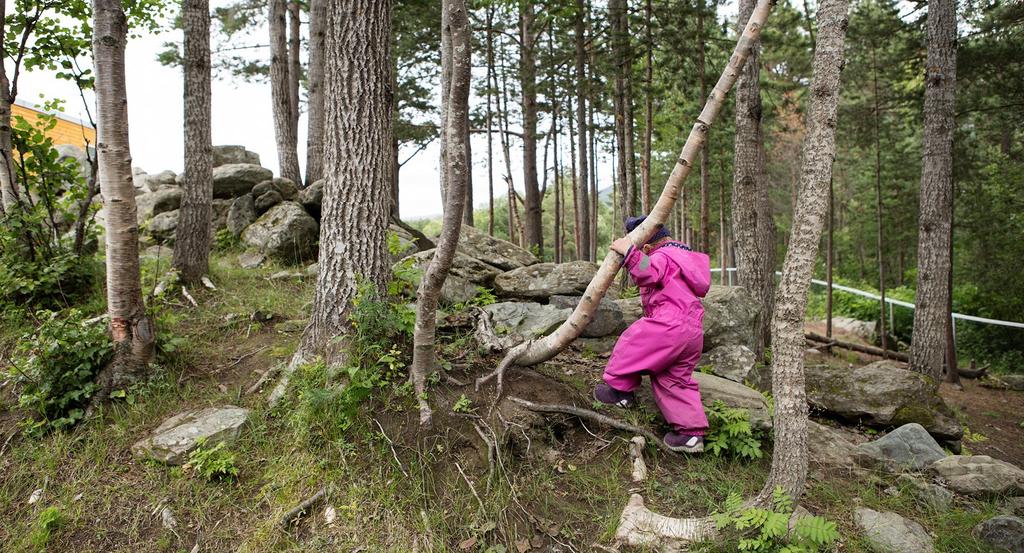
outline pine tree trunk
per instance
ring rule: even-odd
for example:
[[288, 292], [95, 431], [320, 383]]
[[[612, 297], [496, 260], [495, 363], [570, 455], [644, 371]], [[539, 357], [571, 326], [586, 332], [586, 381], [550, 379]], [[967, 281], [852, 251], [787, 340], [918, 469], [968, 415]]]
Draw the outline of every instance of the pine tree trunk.
[[933, 0], [928, 7], [923, 146], [923, 166], [920, 190], [918, 268], [910, 369], [932, 377], [937, 384], [941, 380], [948, 306], [952, 200], [953, 183], [952, 170], [952, 149], [955, 124], [956, 46], [956, 3], [951, 0]]
[[887, 357], [888, 345], [888, 332], [886, 326], [886, 293], [884, 251], [884, 236], [882, 196], [880, 138], [880, 109], [878, 95], [877, 67], [875, 64], [874, 51], [872, 51], [873, 96], [874, 104], [873, 116], [874, 120], [875, 160], [874, 168], [876, 205], [876, 221], [877, 233], [876, 248], [878, 264], [878, 279], [880, 295], [880, 307], [879, 328], [880, 343], [883, 353], [883, 358]]
[[579, 175], [578, 186], [574, 187], [576, 219], [577, 257], [582, 260], [593, 260], [591, 249], [591, 231], [590, 200], [588, 192], [590, 167], [588, 158], [586, 113], [589, 94], [589, 84], [585, 69], [586, 61], [585, 30], [584, 21], [588, 10], [584, 0], [576, 0], [576, 11], [574, 20], [575, 68], [577, 103], [576, 107], [577, 131], [579, 138]]
[[443, 14], [442, 33], [448, 36], [446, 53], [451, 57], [444, 63], [449, 69], [445, 74], [450, 81], [441, 85], [449, 94], [442, 99], [443, 109], [447, 114], [447, 126], [441, 129], [441, 140], [446, 143], [447, 164], [441, 168], [447, 174], [448, 192], [441, 232], [434, 255], [427, 267], [419, 287], [414, 338], [414, 351], [411, 372], [420, 408], [420, 425], [426, 426], [431, 424], [431, 411], [425, 397], [426, 377], [436, 368], [435, 345], [435, 317], [441, 290], [454, 258], [461, 228], [469, 169], [466, 147], [469, 128], [469, 92], [471, 76], [471, 33], [465, 0], [443, 0]]
[[323, 178], [324, 135], [324, 96], [323, 83], [324, 59], [323, 55], [324, 39], [324, 24], [327, 14], [327, 0], [309, 0], [309, 30], [308, 79], [307, 87], [308, 97], [307, 148], [306, 177], [306, 187]]
[[[590, 217], [589, 227], [590, 233], [590, 252], [588, 260], [597, 261], [599, 210], [599, 186], [598, 182], [596, 128], [594, 121], [594, 104], [592, 96], [588, 93], [588, 122], [587, 126], [588, 134], [588, 142], [590, 158], [590, 209], [589, 213]], [[591, 74], [593, 70], [593, 53], [591, 53]], [[588, 85], [589, 90], [594, 89]]]
[[818, 12], [819, 27], [814, 57], [807, 120], [807, 132], [803, 147], [799, 208], [795, 214], [788, 249], [784, 262], [772, 327], [772, 389], [776, 404], [773, 418], [774, 442], [771, 472], [757, 500], [762, 504], [770, 503], [775, 488], [780, 487], [793, 499], [798, 501], [803, 492], [807, 470], [807, 423], [808, 409], [804, 381], [804, 323], [809, 288], [816, 262], [821, 235], [827, 211], [829, 185], [835, 153], [835, 136], [845, 33], [847, 26], [848, 0], [822, 0]]
[[538, 118], [536, 82], [536, 40], [534, 4], [532, 0], [523, 0], [520, 6], [520, 77], [522, 92], [523, 132], [523, 164], [525, 197], [524, 202], [525, 219], [524, 224], [526, 248], [534, 250], [538, 256], [543, 257], [543, 232], [541, 216], [542, 209], [537, 170], [537, 122]]
[[270, 48], [271, 55], [270, 66], [270, 78], [272, 98], [272, 109], [277, 149], [281, 176], [296, 183], [300, 182], [295, 133], [292, 130], [292, 115], [287, 37], [286, 0], [269, 0]]
[[172, 263], [184, 282], [191, 283], [197, 281], [208, 272], [208, 260], [211, 243], [211, 220], [213, 192], [212, 181], [211, 90], [210, 16], [208, 0], [184, 0], [182, 4], [182, 18], [184, 34], [184, 183]]
[[107, 226], [105, 236], [107, 304], [115, 355], [111, 363], [101, 371], [97, 378], [99, 389], [91, 402], [94, 406], [104, 402], [114, 388], [122, 386], [146, 367], [154, 353], [154, 328], [147, 315], [142, 295], [138, 245], [139, 232], [130, 153], [126, 88], [125, 83], [125, 48], [127, 40], [127, 19], [119, 0], [93, 0], [93, 48], [97, 117], [99, 173]]
[[[725, 197], [724, 192], [725, 174], [724, 167], [720, 174], [719, 183], [719, 235], [720, 260], [721, 272], [719, 276], [719, 285], [725, 285], [726, 281], [728, 264], [727, 263], [727, 257], [728, 249], [726, 221], [725, 216]], [[720, 160], [720, 166], [725, 166], [721, 159]]]
[[652, 23], [652, 0], [646, 0], [645, 7], [645, 67], [644, 86], [645, 90], [644, 113], [644, 132], [642, 148], [641, 171], [641, 212], [646, 213], [650, 210], [651, 192], [651, 155], [653, 127], [653, 54]]
[[954, 245], [955, 201], [956, 190], [954, 188], [950, 208], [950, 232], [949, 249], [950, 261], [948, 271], [948, 284], [946, 339], [946, 352], [945, 356], [946, 370], [944, 381], [962, 390], [958, 367], [958, 358], [955, 343], [955, 321], [953, 317], [953, 303], [952, 299], [954, 282], [953, 264], [954, 260]]
[[[757, 41], [772, 4], [772, 0], [759, 0], [742, 33], [728, 64], [697, 119], [658, 199], [647, 219], [628, 235], [632, 243], [638, 245], [645, 243], [658, 227], [666, 222], [670, 213], [673, 209], [682, 184], [688, 175], [707, 135], [708, 129], [721, 111], [727, 91], [732, 87], [740, 73], [753, 44]], [[600, 302], [609, 288], [622, 264], [622, 256], [613, 251], [609, 251], [572, 314], [558, 329], [542, 338], [521, 343], [510, 350], [494, 372], [478, 380], [478, 387], [494, 376], [499, 378], [499, 396], [501, 389], [501, 376], [512, 363], [523, 366], [533, 365], [550, 359], [577, 338], [593, 317]]]
[[635, 212], [635, 185], [632, 170], [632, 113], [630, 88], [631, 84], [631, 65], [630, 58], [626, 0], [609, 0], [608, 7], [611, 30], [612, 53], [616, 66], [614, 85], [614, 101], [617, 160], [616, 167], [618, 198], [616, 220], [623, 220]]
[[835, 224], [834, 217], [834, 185], [830, 178], [828, 199], [827, 240], [826, 275], [827, 280], [826, 301], [826, 337], [832, 339], [833, 323], [833, 283], [834, 261], [834, 228]]
[[[699, 250], [710, 254], [709, 213], [709, 185], [710, 173], [709, 162], [710, 152], [709, 143], [705, 142], [701, 155], [700, 166], [700, 235]], [[701, 0], [698, 7], [697, 22], [697, 30], [699, 43], [697, 63], [698, 67], [701, 101], [705, 101], [707, 94], [706, 71], [705, 62], [707, 41], [704, 30], [705, 1]]]
[[[737, 85], [735, 110], [736, 126], [734, 165], [734, 187], [732, 197], [732, 219], [736, 246], [739, 284], [747, 288], [761, 309], [756, 325], [758, 359], [762, 358], [770, 337], [775, 281], [775, 231], [772, 219], [765, 165], [765, 153], [761, 126], [762, 112], [759, 81], [760, 69], [759, 42], [750, 46], [749, 58]], [[753, 0], [740, 0], [739, 21], [746, 22], [754, 5]]]
[[[488, 234], [493, 237], [495, 230], [494, 219], [495, 215], [494, 206], [493, 149], [492, 130], [493, 120], [492, 97], [497, 89], [496, 82], [494, 60], [493, 18], [494, 12], [493, 6], [488, 6], [486, 18], [486, 32], [487, 36], [486, 43], [486, 120], [488, 184], [488, 209], [489, 213], [488, 226]], [[492, 88], [492, 78], [495, 84]]]
[[[349, 312], [360, 282], [367, 282], [382, 293], [390, 272], [386, 243], [390, 204], [389, 191], [394, 169], [391, 154], [393, 134], [393, 96], [391, 88], [391, 2], [387, 0], [329, 0], [325, 22], [324, 75], [325, 97], [332, 100], [325, 103], [325, 176], [319, 254], [319, 275], [309, 324], [296, 357], [308, 359], [322, 353], [331, 364], [344, 352], [327, 350], [326, 346], [335, 337], [347, 333]], [[347, 17], [356, 12], [362, 17]]]
[[300, 6], [296, 0], [289, 0], [287, 5], [289, 33], [288, 42], [288, 78], [291, 133], [296, 139], [297, 145], [300, 98], [299, 89], [301, 71], [300, 51], [301, 45], [300, 16]]

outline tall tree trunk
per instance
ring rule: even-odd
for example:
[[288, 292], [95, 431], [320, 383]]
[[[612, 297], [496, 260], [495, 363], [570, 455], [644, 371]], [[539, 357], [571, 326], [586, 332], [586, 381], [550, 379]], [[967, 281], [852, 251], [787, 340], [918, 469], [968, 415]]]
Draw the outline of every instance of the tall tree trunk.
[[727, 256], [728, 250], [727, 231], [725, 215], [725, 198], [724, 194], [725, 184], [725, 178], [724, 163], [720, 158], [720, 165], [724, 167], [720, 174], [719, 183], [719, 235], [720, 261], [721, 271], [719, 281], [719, 285], [725, 285], [728, 271]]
[[[517, 240], [516, 221], [518, 212], [511, 162], [509, 130], [509, 106], [507, 75], [507, 71], [503, 62], [502, 67], [501, 94], [496, 99], [497, 113], [501, 127], [499, 137], [502, 149], [505, 172], [504, 178], [507, 188], [508, 234], [510, 242], [522, 244], [521, 235]], [[496, 73], [493, 80], [496, 91], [498, 88], [498, 81]]]
[[578, 186], [574, 186], [574, 209], [577, 214], [576, 221], [576, 244], [577, 258], [583, 260], [593, 260], [591, 249], [591, 231], [590, 200], [588, 192], [590, 167], [589, 163], [587, 141], [587, 100], [589, 96], [589, 82], [586, 71], [585, 18], [587, 14], [587, 6], [584, 0], [576, 0], [576, 11], [574, 21], [576, 100], [577, 133], [579, 137], [579, 175]]
[[[772, 0], [759, 0], [738, 40], [735, 50], [696, 121], [671, 172], [659, 198], [646, 220], [628, 235], [633, 244], [642, 245], [666, 221], [678, 196], [681, 185], [691, 170], [710, 126], [722, 109], [726, 93], [736, 81], [753, 44], [757, 41], [772, 4]], [[495, 371], [477, 381], [478, 387], [493, 377], [498, 377], [498, 391], [500, 396], [502, 377], [507, 368], [513, 364], [525, 366], [533, 365], [550, 359], [577, 338], [594, 316], [597, 308], [621, 266], [623, 257], [614, 251], [609, 251], [572, 314], [556, 331], [542, 338], [521, 343], [510, 350]]]
[[494, 237], [494, 196], [492, 127], [493, 122], [492, 97], [496, 91], [496, 84], [492, 88], [492, 78], [495, 72], [494, 61], [494, 53], [493, 22], [494, 6], [489, 4], [486, 15], [486, 65], [486, 120], [488, 184], [488, 210], [489, 214], [488, 225], [488, 234]]
[[874, 108], [873, 112], [874, 124], [875, 156], [874, 174], [875, 178], [876, 214], [877, 235], [876, 248], [877, 252], [880, 299], [880, 308], [879, 329], [880, 343], [883, 353], [883, 357], [887, 357], [888, 345], [888, 331], [886, 327], [886, 292], [884, 253], [884, 236], [881, 173], [880, 130], [880, 108], [878, 94], [877, 66], [875, 62], [875, 53], [873, 49], [872, 58], [873, 93]]
[[[747, 288], [761, 309], [756, 322], [757, 356], [762, 359], [770, 338], [775, 282], [775, 230], [772, 218], [765, 164], [765, 153], [761, 126], [762, 114], [759, 79], [760, 71], [759, 43], [751, 45], [748, 59], [737, 84], [735, 111], [736, 127], [734, 165], [734, 187], [732, 197], [732, 218], [737, 254], [739, 284]], [[754, 6], [753, 0], [740, 0], [739, 21], [745, 24]]]
[[308, 94], [307, 152], [306, 173], [306, 187], [323, 178], [324, 136], [324, 92], [323, 88], [324, 70], [324, 24], [327, 14], [327, 0], [309, 0], [309, 15]]
[[641, 212], [646, 213], [650, 210], [651, 192], [651, 153], [653, 129], [653, 50], [652, 27], [652, 0], [645, 0], [645, 63], [644, 86], [645, 90], [644, 111], [644, 132], [642, 148], [641, 171]]
[[[710, 175], [709, 160], [710, 152], [709, 143], [705, 142], [701, 155], [700, 166], [700, 235], [699, 250], [710, 254], [709, 213], [709, 181]], [[697, 19], [698, 47], [698, 57], [697, 61], [700, 87], [701, 101], [705, 101], [707, 96], [706, 70], [705, 66], [706, 48], [706, 38], [704, 28], [704, 19], [706, 7], [704, 0], [700, 0], [698, 7]]]
[[952, 150], [955, 121], [956, 49], [956, 3], [952, 0], [933, 0], [928, 7], [923, 146], [923, 166], [920, 190], [918, 268], [910, 369], [932, 377], [937, 384], [941, 379], [948, 306], [952, 200], [953, 183], [952, 166]]
[[558, 230], [560, 222], [560, 206], [561, 200], [559, 196], [561, 172], [562, 168], [560, 164], [559, 147], [559, 141], [558, 141], [560, 130], [559, 124], [560, 108], [560, 102], [555, 102], [552, 111], [552, 126], [553, 160], [554, 166], [553, 177], [553, 190], [555, 199], [554, 214], [554, 225], [552, 238], [553, 246], [554, 262], [561, 263], [561, 245], [558, 239], [559, 237]]
[[[12, 154], [11, 131], [11, 106], [14, 100], [11, 93], [11, 85], [6, 70], [6, 63], [0, 63], [0, 208], [0, 212], [10, 215], [18, 206], [17, 193], [15, 188], [14, 165]], [[0, 7], [0, 37], [6, 37], [6, 1]], [[4, 60], [8, 59], [8, 53], [1, 43], [0, 45], [0, 59]]]
[[210, 17], [208, 0], [183, 0], [182, 15], [184, 34], [184, 180], [172, 265], [178, 270], [182, 280], [189, 283], [197, 281], [208, 272], [208, 259], [211, 242], [211, 217], [213, 193], [212, 176]]
[[431, 411], [425, 397], [426, 377], [436, 368], [435, 345], [435, 317], [440, 293], [454, 258], [462, 223], [469, 169], [466, 137], [469, 131], [469, 91], [471, 76], [471, 34], [465, 0], [443, 0], [442, 33], [446, 35], [448, 59], [444, 62], [449, 69], [445, 74], [450, 81], [441, 85], [449, 94], [442, 98], [443, 109], [447, 114], [447, 126], [441, 129], [441, 141], [446, 143], [447, 163], [441, 170], [447, 175], [448, 191], [441, 232], [434, 255], [429, 263], [419, 286], [411, 373], [420, 408], [420, 425], [431, 424]]
[[[598, 184], [596, 127], [594, 123], [594, 104], [592, 96], [588, 93], [588, 122], [587, 126], [590, 161], [590, 221], [588, 225], [590, 232], [590, 248], [589, 261], [596, 261], [597, 257], [599, 213], [599, 182]], [[591, 74], [593, 65], [593, 53], [591, 53]]]
[[288, 78], [291, 133], [296, 137], [297, 144], [300, 98], [300, 85], [301, 67], [300, 54], [301, 48], [300, 15], [301, 11], [299, 3], [295, 0], [288, 0], [287, 8], [289, 33], [288, 40]]
[[389, 222], [389, 190], [395, 168], [390, 155], [393, 136], [393, 92], [391, 88], [391, 2], [387, 0], [328, 0], [324, 47], [325, 97], [332, 100], [325, 103], [325, 179], [319, 253], [319, 274], [310, 320], [292, 365], [322, 353], [331, 365], [342, 359], [343, 351], [330, 348], [334, 337], [347, 333], [349, 312], [360, 282], [367, 282], [382, 293], [390, 273], [386, 245], [386, 233]]
[[775, 488], [780, 487], [792, 498], [798, 501], [803, 492], [807, 470], [807, 420], [808, 412], [804, 376], [804, 325], [808, 292], [816, 261], [827, 209], [829, 185], [835, 153], [835, 136], [845, 33], [847, 26], [848, 0], [822, 0], [818, 12], [819, 31], [814, 56], [807, 121], [807, 133], [803, 147], [803, 165], [799, 189], [800, 196], [779, 286], [772, 328], [772, 388], [775, 405], [773, 420], [775, 439], [769, 476], [758, 498], [762, 504], [770, 502]]
[[523, 131], [523, 162], [525, 201], [525, 217], [524, 226], [526, 247], [535, 251], [538, 256], [543, 257], [543, 231], [541, 219], [542, 201], [538, 184], [537, 167], [537, 122], [538, 118], [536, 82], [536, 52], [535, 9], [533, 0], [520, 0], [520, 78], [522, 93]]
[[828, 200], [827, 239], [826, 276], [827, 280], [826, 299], [826, 337], [832, 339], [833, 323], [833, 283], [834, 261], [834, 188], [832, 180], [830, 178]]
[[954, 282], [953, 267], [954, 256], [955, 208], [955, 198], [956, 192], [955, 187], [950, 204], [950, 230], [949, 251], [950, 261], [948, 271], [948, 284], [946, 342], [946, 352], [945, 356], [946, 366], [945, 381], [961, 389], [958, 367], [958, 358], [955, 343], [955, 321], [953, 317], [953, 303], [952, 299]]
[[138, 245], [139, 232], [130, 153], [126, 88], [125, 83], [125, 48], [127, 40], [127, 19], [120, 0], [93, 0], [93, 49], [98, 129], [98, 151], [100, 186], [106, 212], [106, 267], [107, 305], [115, 354], [111, 363], [101, 371], [97, 378], [99, 388], [91, 403], [96, 405], [106, 400], [110, 391], [123, 385], [145, 368], [154, 355], [154, 327], [147, 315], [142, 295]]
[[633, 169], [633, 137], [631, 83], [632, 70], [630, 48], [630, 38], [628, 34], [628, 12], [625, 0], [609, 0], [608, 8], [611, 27], [612, 54], [615, 60], [616, 68], [614, 83], [614, 100], [618, 186], [618, 208], [617, 219], [623, 219], [635, 213], [635, 173]]
[[296, 136], [292, 129], [292, 115], [287, 38], [286, 0], [269, 0], [270, 50], [271, 54], [270, 67], [270, 77], [275, 137], [281, 176], [296, 183], [300, 182], [298, 159], [296, 145]]

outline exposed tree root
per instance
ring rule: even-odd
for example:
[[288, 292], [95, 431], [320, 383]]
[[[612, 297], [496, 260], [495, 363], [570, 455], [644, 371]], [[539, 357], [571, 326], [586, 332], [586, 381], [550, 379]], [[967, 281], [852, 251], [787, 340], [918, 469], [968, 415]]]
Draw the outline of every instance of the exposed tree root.
[[268, 368], [254, 384], [245, 391], [245, 395], [250, 395], [258, 391], [275, 375], [282, 369], [282, 363]]
[[639, 483], [645, 481], [649, 472], [643, 457], [643, 450], [646, 445], [646, 439], [642, 436], [634, 436], [630, 441], [629, 449], [632, 460], [633, 468], [631, 476], [634, 483]]
[[635, 434], [639, 434], [667, 453], [674, 453], [663, 441], [650, 431], [602, 414], [590, 410], [562, 404], [538, 404], [518, 397], [510, 396], [509, 400], [521, 405], [531, 411], [543, 413], [560, 413], [573, 415], [583, 419], [590, 420], [603, 425]]
[[326, 487], [322, 488], [312, 496], [303, 501], [297, 506], [283, 515], [278, 524], [283, 528], [287, 529], [294, 519], [305, 513], [312, 506], [325, 499], [327, 491]]
[[515, 345], [515, 339], [511, 336], [502, 336], [498, 335], [494, 328], [489, 314], [481, 308], [477, 307], [475, 309], [477, 320], [474, 336], [479, 346], [487, 353], [500, 353], [510, 348]]
[[643, 499], [639, 494], [632, 494], [623, 510], [615, 536], [618, 542], [633, 546], [660, 546], [662, 551], [686, 551], [688, 543], [710, 540], [715, 534], [715, 526], [710, 518], [672, 518], [657, 514], [645, 507]]

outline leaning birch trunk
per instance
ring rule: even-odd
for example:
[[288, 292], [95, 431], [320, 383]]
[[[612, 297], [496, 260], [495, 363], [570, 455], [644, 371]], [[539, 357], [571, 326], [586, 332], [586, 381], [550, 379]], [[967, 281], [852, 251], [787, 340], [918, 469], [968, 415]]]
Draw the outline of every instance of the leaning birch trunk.
[[447, 124], [442, 130], [443, 149], [448, 153], [443, 167], [448, 185], [441, 234], [434, 254], [419, 285], [411, 373], [420, 409], [420, 424], [427, 427], [431, 422], [431, 411], [425, 395], [427, 373], [435, 369], [435, 317], [440, 293], [454, 258], [463, 220], [469, 169], [465, 138], [468, 131], [468, 104], [471, 75], [471, 55], [469, 21], [465, 0], [444, 0], [442, 8], [444, 12], [442, 32], [447, 35], [447, 77], [450, 81], [441, 86], [448, 93], [442, 100]]
[[921, 177], [918, 256], [919, 260], [910, 366], [911, 370], [930, 376], [936, 385], [941, 381], [948, 310], [950, 250], [953, 182], [952, 177], [952, 150], [955, 125], [956, 47], [956, 3], [950, 0], [935, 0], [929, 3], [927, 27], [927, 72], [925, 83], [923, 148], [923, 168]]
[[292, 132], [291, 117], [292, 112], [289, 85], [286, 9], [285, 0], [269, 0], [270, 54], [270, 76], [272, 103], [272, 112], [280, 175], [296, 183], [300, 183], [298, 160], [296, 148], [296, 135]]
[[308, 83], [307, 87], [308, 95], [307, 156], [306, 169], [306, 187], [323, 178], [323, 162], [324, 150], [323, 146], [324, 110], [323, 72], [324, 22], [326, 15], [326, 0], [309, 0], [309, 28]]
[[762, 506], [771, 501], [773, 490], [779, 486], [791, 497], [798, 501], [803, 491], [807, 470], [807, 405], [804, 377], [804, 325], [808, 291], [818, 255], [819, 243], [828, 213], [829, 190], [835, 151], [835, 141], [841, 70], [844, 62], [844, 42], [847, 25], [848, 0], [822, 0], [817, 13], [818, 26], [807, 118], [807, 131], [802, 154], [803, 163], [798, 202], [775, 302], [772, 330], [772, 380], [775, 403], [773, 420], [774, 438], [771, 472], [757, 500]]
[[[13, 100], [10, 94], [10, 83], [6, 71], [5, 64], [0, 64], [0, 209], [0, 213], [10, 215], [18, 206], [17, 194], [14, 183], [14, 167], [12, 155], [11, 132], [11, 104]], [[5, 36], [6, 25], [6, 1], [0, 7], [0, 36]]]
[[[349, 327], [348, 316], [360, 282], [368, 283], [378, 292], [383, 291], [390, 273], [386, 244], [390, 205], [389, 191], [395, 169], [392, 158], [393, 118], [391, 75], [391, 2], [387, 0], [328, 0], [326, 8], [324, 62], [324, 93], [331, 101], [325, 103], [324, 158], [325, 178], [319, 250], [319, 275], [309, 322], [298, 348], [267, 400], [272, 406], [285, 395], [290, 377], [297, 367], [321, 354], [328, 364], [335, 365], [344, 361], [345, 336]], [[362, 17], [346, 17], [349, 12], [362, 14]]]
[[185, 0], [182, 5], [182, 16], [184, 28], [184, 175], [183, 190], [172, 263], [185, 283], [198, 282], [208, 271], [208, 261], [211, 239], [211, 216], [213, 192], [212, 180], [210, 28], [209, 0]]
[[104, 402], [113, 388], [121, 386], [148, 364], [154, 352], [154, 329], [146, 313], [141, 290], [138, 244], [139, 233], [130, 155], [124, 56], [127, 34], [127, 20], [119, 0], [93, 0], [93, 47], [97, 112], [99, 177], [107, 223], [106, 234], [106, 276], [108, 311], [115, 354], [110, 364], [101, 371], [97, 378], [99, 389], [91, 401], [94, 406]]
[[[646, 220], [628, 235], [632, 243], [638, 246], [646, 242], [660, 226], [666, 222], [674, 206], [683, 182], [689, 174], [707, 136], [708, 130], [721, 110], [727, 93], [735, 82], [760, 34], [774, 0], [759, 0], [736, 46], [733, 54], [723, 73], [713, 89], [693, 127], [659, 198]], [[551, 359], [576, 339], [593, 318], [597, 308], [622, 264], [623, 256], [613, 251], [609, 251], [571, 316], [553, 333], [539, 339], [526, 341], [510, 350], [495, 371], [477, 380], [477, 387], [497, 376], [497, 394], [501, 394], [505, 369], [514, 363], [523, 366], [530, 366]]]

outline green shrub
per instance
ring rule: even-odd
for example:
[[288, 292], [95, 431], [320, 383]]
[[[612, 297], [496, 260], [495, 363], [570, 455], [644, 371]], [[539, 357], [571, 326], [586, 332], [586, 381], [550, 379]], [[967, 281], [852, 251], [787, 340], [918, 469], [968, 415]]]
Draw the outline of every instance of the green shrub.
[[232, 479], [236, 478], [239, 472], [236, 462], [236, 455], [226, 449], [226, 443], [222, 441], [212, 448], [206, 448], [206, 438], [201, 438], [198, 442], [198, 447], [189, 454], [189, 460], [182, 468], [209, 481]]
[[237, 249], [241, 243], [240, 237], [235, 235], [231, 230], [225, 228], [217, 231], [214, 236], [214, 249], [217, 251], [231, 251]]
[[30, 541], [35, 548], [40, 551], [44, 551], [51, 538], [53, 532], [63, 524], [64, 518], [59, 509], [55, 506], [51, 506], [41, 511], [38, 516], [34, 529], [30, 537]]
[[50, 429], [59, 430], [72, 426], [84, 416], [84, 408], [96, 388], [94, 380], [100, 369], [110, 361], [113, 352], [112, 344], [103, 321], [88, 321], [84, 314], [75, 308], [61, 312], [40, 311], [36, 316], [42, 322], [33, 335], [27, 333], [19, 343], [12, 360], [13, 373], [24, 386], [20, 398], [20, 405], [31, 410], [36, 418], [27, 423], [28, 433], [38, 434]]
[[761, 433], [755, 431], [750, 422], [749, 413], [744, 409], [737, 409], [728, 407], [720, 400], [716, 400], [706, 412], [709, 423], [709, 428], [705, 438], [705, 447], [707, 451], [716, 456], [730, 455], [753, 460], [763, 457], [763, 452], [761, 448]]
[[729, 537], [729, 545], [740, 551], [760, 553], [813, 553], [830, 547], [840, 538], [835, 523], [818, 516], [809, 516], [796, 519], [791, 533], [789, 529], [789, 522], [794, 510], [793, 500], [780, 488], [773, 490], [773, 499], [769, 508], [744, 507], [742, 496], [736, 493], [730, 494], [726, 499], [724, 512], [712, 514], [712, 518], [719, 530], [734, 529], [739, 537]]

